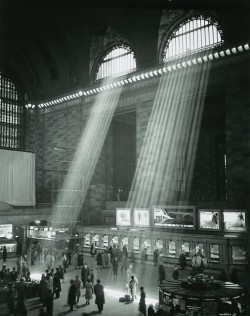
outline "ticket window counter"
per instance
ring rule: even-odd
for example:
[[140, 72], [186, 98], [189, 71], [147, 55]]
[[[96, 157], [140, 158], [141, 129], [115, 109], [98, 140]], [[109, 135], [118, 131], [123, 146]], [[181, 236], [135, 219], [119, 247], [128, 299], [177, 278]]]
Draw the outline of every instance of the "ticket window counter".
[[220, 257], [220, 252], [219, 254], [220, 247], [219, 249], [219, 244], [210, 244], [209, 249], [209, 254], [210, 262], [215, 263], [219, 263]]
[[140, 251], [140, 247], [139, 238], [138, 237], [134, 237], [132, 244], [133, 245], [132, 249], [135, 253], [139, 253]]
[[112, 248], [114, 245], [117, 249], [118, 245], [118, 241], [119, 243], [118, 238], [118, 236], [113, 236], [111, 240], [111, 244]]
[[176, 242], [171, 240], [169, 242], [168, 249], [168, 253], [170, 257], [175, 257], [176, 255]]
[[182, 241], [181, 248], [181, 253], [185, 253], [186, 258], [190, 258], [190, 243], [185, 241], [183, 243]]
[[129, 241], [128, 237], [124, 236], [121, 241], [121, 251], [125, 245], [128, 251], [128, 245]]
[[195, 249], [196, 253], [200, 251], [201, 251], [202, 255], [204, 252], [204, 244], [202, 243], [197, 243]]
[[84, 242], [84, 246], [88, 247], [92, 246], [90, 244], [90, 235], [88, 232], [85, 236]]
[[103, 238], [103, 246], [104, 248], [108, 248], [109, 246], [109, 244], [108, 235], [104, 235]]
[[245, 246], [239, 245], [233, 245], [232, 248], [232, 259], [233, 263], [239, 263], [246, 262], [246, 250]]
[[157, 241], [156, 239], [155, 249], [158, 250], [158, 253], [161, 254], [163, 253], [163, 240], [162, 239], [158, 239]]
[[94, 235], [92, 239], [92, 243], [94, 243], [95, 247], [99, 247], [100, 245], [99, 239], [99, 235], [95, 234], [97, 235]]
[[147, 254], [151, 254], [152, 253], [151, 244], [151, 240], [150, 239], [146, 239], [143, 243], [142, 248], [146, 250]]

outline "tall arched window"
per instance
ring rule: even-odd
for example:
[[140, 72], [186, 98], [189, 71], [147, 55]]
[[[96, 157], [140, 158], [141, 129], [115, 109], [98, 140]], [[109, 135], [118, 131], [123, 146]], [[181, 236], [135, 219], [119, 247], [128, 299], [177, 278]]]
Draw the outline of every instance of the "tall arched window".
[[195, 18], [193, 17], [179, 26], [172, 34], [167, 43], [164, 50], [164, 61], [169, 60], [187, 55], [205, 50], [218, 46], [222, 45], [223, 41], [222, 36], [222, 32], [217, 22], [215, 22], [210, 18], [199, 17]]
[[17, 90], [14, 82], [8, 78], [4, 76], [0, 73], [0, 148], [11, 149], [24, 149], [24, 94]]
[[129, 46], [122, 44], [113, 47], [109, 50], [106, 53], [101, 59], [97, 68], [96, 74], [95, 76], [95, 80], [99, 80], [107, 77], [114, 76], [114, 77], [132, 72], [136, 70], [136, 60], [134, 54], [134, 53]]

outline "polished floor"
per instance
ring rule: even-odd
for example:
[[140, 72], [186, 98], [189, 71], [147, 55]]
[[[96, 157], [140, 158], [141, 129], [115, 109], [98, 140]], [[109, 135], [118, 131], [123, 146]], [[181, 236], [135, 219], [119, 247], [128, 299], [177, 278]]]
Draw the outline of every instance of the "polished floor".
[[[139, 288], [142, 286], [145, 288], [147, 306], [151, 303], [155, 306], [158, 301], [158, 268], [152, 265], [137, 263], [134, 264], [134, 271], [139, 283], [137, 294], [137, 299], [132, 303], [120, 303], [118, 298], [124, 296], [127, 292], [126, 284], [127, 284], [125, 268], [120, 272], [121, 264], [119, 262], [118, 276], [114, 277], [111, 268], [105, 269], [97, 269], [96, 260], [89, 255], [85, 255], [84, 261], [95, 271], [95, 281], [98, 277], [104, 287], [105, 297], [105, 303], [102, 315], [109, 316], [126, 316], [139, 315], [138, 309], [140, 292]], [[73, 315], [71, 316], [95, 315], [99, 314], [97, 307], [95, 304], [95, 297], [90, 301], [90, 305], [85, 305], [85, 290], [81, 289], [81, 296], [78, 306], [75, 306], [73, 312], [69, 312], [69, 306], [67, 306], [67, 298], [70, 279], [75, 279], [76, 275], [80, 275], [80, 269], [76, 269], [71, 265], [68, 269], [65, 275], [65, 283], [62, 283], [62, 289], [60, 298], [53, 301], [53, 316]], [[41, 305], [39, 298], [27, 299], [26, 304], [28, 311], [28, 316], [38, 316]], [[36, 273], [39, 274], [44, 273], [46, 268], [38, 261], [34, 266], [29, 267], [32, 274]], [[0, 316], [10, 315], [10, 314], [5, 303], [0, 306]], [[13, 266], [16, 266], [16, 259], [7, 259], [7, 265], [11, 270]], [[166, 268], [167, 279], [171, 279], [172, 268]], [[184, 278], [188, 275], [190, 271], [180, 271], [180, 278]], [[245, 280], [244, 276], [241, 281]]]

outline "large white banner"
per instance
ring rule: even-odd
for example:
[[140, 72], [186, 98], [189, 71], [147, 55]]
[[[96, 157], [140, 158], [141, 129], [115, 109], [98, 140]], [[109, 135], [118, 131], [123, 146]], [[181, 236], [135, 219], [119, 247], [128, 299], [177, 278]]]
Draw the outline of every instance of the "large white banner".
[[7, 150], [0, 150], [0, 202], [8, 203], [8, 204], [16, 206], [34, 206], [36, 202], [35, 195], [35, 154], [33, 153], [24, 152]]

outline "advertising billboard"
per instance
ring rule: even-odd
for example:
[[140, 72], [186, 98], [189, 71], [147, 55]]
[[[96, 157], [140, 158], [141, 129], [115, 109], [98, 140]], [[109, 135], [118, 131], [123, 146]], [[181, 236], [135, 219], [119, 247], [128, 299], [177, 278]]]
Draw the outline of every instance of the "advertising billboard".
[[225, 210], [223, 211], [224, 225], [224, 230], [226, 231], [241, 232], [245, 232], [246, 230], [246, 211], [236, 210]]
[[219, 230], [220, 228], [220, 211], [216, 209], [200, 209], [199, 212], [199, 227], [200, 229], [213, 230]]
[[195, 210], [194, 206], [167, 206], [159, 207], [155, 206], [153, 209], [154, 223], [155, 226], [163, 227], [180, 228], [187, 228], [194, 229], [195, 227]]
[[116, 225], [119, 226], [130, 226], [131, 224], [131, 209], [116, 209]]
[[134, 226], [140, 226], [149, 227], [150, 225], [150, 221], [149, 210], [147, 209], [134, 209]]

